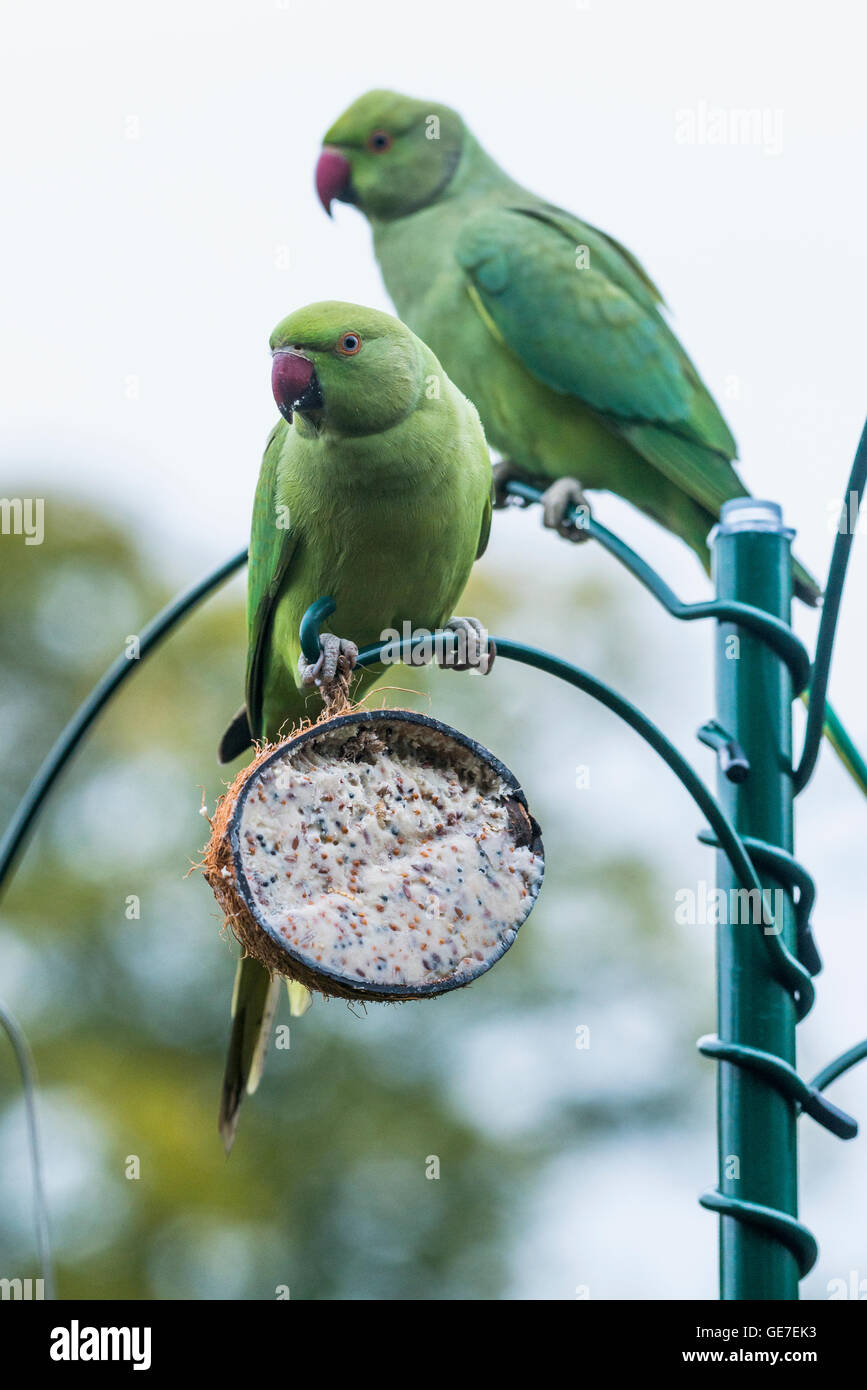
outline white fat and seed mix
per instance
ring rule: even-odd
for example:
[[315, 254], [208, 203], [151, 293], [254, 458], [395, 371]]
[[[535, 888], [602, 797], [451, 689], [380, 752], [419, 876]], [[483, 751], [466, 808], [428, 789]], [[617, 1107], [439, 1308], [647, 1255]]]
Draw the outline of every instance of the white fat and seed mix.
[[314, 969], [330, 971], [350, 982], [415, 987], [476, 975], [511, 944], [539, 889], [544, 869], [542, 857], [517, 841], [507, 802], [515, 792], [484, 764], [483, 777], [454, 769], [404, 737], [392, 739], [387, 755], [378, 737], [373, 739], [365, 760], [340, 755], [345, 749], [312, 741], [265, 766], [248, 792], [241, 814], [239, 841], [241, 865], [259, 919]]

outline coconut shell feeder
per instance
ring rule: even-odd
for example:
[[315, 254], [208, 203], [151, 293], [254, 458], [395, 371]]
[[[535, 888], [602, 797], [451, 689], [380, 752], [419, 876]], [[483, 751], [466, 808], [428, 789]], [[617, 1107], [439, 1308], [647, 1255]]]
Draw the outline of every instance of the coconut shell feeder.
[[545, 869], [541, 834], [515, 776], [482, 745], [435, 719], [412, 712], [381, 709], [329, 717], [263, 752], [242, 772], [218, 805], [203, 868], [230, 927], [246, 951], [269, 969], [322, 994], [357, 1000], [400, 1001], [435, 996], [472, 983], [506, 953], [536, 901]]

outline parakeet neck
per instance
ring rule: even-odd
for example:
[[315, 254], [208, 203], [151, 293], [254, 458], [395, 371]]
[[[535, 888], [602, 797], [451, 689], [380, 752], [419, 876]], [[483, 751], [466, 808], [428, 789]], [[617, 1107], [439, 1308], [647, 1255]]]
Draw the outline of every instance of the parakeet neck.
[[458, 162], [453, 176], [432, 202], [401, 217], [379, 218], [369, 213], [369, 220], [373, 231], [375, 244], [393, 228], [402, 226], [443, 210], [459, 212], [462, 203], [470, 202], [475, 210], [483, 200], [489, 199], [493, 202], [509, 203], [517, 196], [526, 195], [526, 191], [509, 177], [485, 151], [470, 133], [466, 132]]
[[454, 257], [454, 243], [467, 220], [488, 206], [508, 205], [527, 194], [507, 176], [471, 135], [467, 132], [457, 168], [451, 180], [434, 202], [403, 217], [386, 220], [370, 218], [375, 251], [387, 288], [400, 316], [424, 338], [428, 331], [426, 315], [417, 313], [418, 303], [430, 292], [435, 297], [441, 287], [440, 278], [459, 274]]
[[470, 195], [474, 201], [489, 195], [495, 195], [498, 201], [509, 202], [515, 195], [526, 192], [516, 182], [511, 179], [470, 133], [466, 131], [460, 157], [454, 175], [436, 200], [441, 204]]
[[373, 493], [385, 498], [403, 496], [436, 496], [437, 490], [446, 484], [452, 461], [451, 451], [442, 448], [442, 438], [458, 438], [459, 422], [455, 420], [451, 384], [442, 400], [425, 401], [400, 422], [380, 433], [355, 435], [324, 426], [319, 433], [301, 433], [296, 422], [294, 445], [282, 462], [278, 477], [278, 499], [291, 507], [292, 491], [301, 485], [307, 497], [314, 497], [324, 517], [354, 497], [369, 498]]

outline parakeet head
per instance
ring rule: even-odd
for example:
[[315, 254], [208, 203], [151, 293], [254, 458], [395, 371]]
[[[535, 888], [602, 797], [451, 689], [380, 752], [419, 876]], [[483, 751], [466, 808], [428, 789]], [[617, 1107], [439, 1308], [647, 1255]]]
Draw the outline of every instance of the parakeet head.
[[349, 303], [331, 301], [313, 304], [294, 312], [280, 323], [271, 336], [273, 394], [282, 415], [291, 422], [296, 411], [306, 430], [332, 429], [348, 435], [365, 435], [389, 428], [408, 416], [425, 396], [426, 375], [436, 363], [419, 339], [399, 320], [383, 312]]
[[457, 166], [465, 137], [462, 118], [448, 106], [422, 101], [384, 90], [369, 92], [354, 102], [327, 132], [316, 172], [316, 187], [321, 201], [329, 213], [333, 199], [353, 203], [369, 216], [385, 220], [410, 213], [433, 202], [447, 186]]

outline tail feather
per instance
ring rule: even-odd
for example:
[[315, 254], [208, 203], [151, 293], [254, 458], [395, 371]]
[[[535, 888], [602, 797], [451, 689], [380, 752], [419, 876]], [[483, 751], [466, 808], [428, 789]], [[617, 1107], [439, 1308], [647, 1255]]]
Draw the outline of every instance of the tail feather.
[[[855, 783], [863, 794], [867, 797], [867, 764], [853, 742], [845, 727], [830, 704], [826, 701], [823, 731], [824, 736]], [[802, 697], [805, 704], [809, 704], [808, 691]]]
[[246, 706], [242, 706], [233, 718], [223, 735], [218, 748], [218, 756], [220, 763], [225, 764], [230, 762], [247, 750], [253, 743]]
[[287, 978], [287, 988], [290, 1005], [290, 1013], [292, 1017], [302, 1017], [312, 1005], [312, 994], [303, 984]]
[[793, 558], [793, 591], [795, 596], [808, 606], [816, 608], [820, 605], [822, 597], [822, 588], [812, 577], [809, 573], [797, 560]]
[[224, 1076], [219, 1117], [219, 1129], [227, 1154], [231, 1151], [237, 1128], [240, 1109], [245, 1092], [251, 1094], [255, 1091], [261, 1078], [280, 992], [280, 977], [272, 977], [266, 968], [252, 957], [243, 957], [238, 964], [232, 1004], [233, 1023]]

